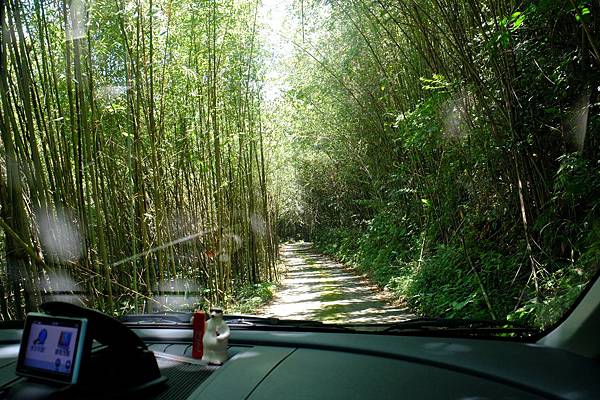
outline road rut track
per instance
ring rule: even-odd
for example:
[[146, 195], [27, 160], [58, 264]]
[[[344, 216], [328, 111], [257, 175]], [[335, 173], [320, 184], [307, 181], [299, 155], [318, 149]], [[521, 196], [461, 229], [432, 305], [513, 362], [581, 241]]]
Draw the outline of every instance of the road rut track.
[[365, 276], [361, 275], [352, 269], [317, 252], [310, 242], [298, 242], [281, 245], [280, 254], [283, 265], [283, 277], [272, 302], [266, 306], [261, 314], [278, 318], [321, 321], [329, 323], [359, 324], [380, 323], [390, 323], [410, 319], [415, 317], [407, 308], [394, 302], [391, 296], [368, 281]]

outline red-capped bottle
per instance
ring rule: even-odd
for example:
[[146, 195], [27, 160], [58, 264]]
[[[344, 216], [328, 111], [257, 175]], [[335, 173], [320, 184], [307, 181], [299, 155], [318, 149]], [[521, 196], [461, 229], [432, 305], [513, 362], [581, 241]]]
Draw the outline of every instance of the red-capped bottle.
[[196, 311], [193, 315], [192, 326], [193, 324], [193, 330], [192, 353], [192, 357], [200, 359], [203, 357], [203, 338], [205, 330], [205, 313], [202, 311]]

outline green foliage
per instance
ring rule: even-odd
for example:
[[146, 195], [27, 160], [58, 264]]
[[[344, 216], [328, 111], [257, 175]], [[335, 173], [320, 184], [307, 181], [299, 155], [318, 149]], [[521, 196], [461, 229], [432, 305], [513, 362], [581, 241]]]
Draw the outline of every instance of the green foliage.
[[443, 75], [436, 74], [435, 73], [431, 79], [420, 77], [420, 80], [423, 84], [423, 89], [431, 91], [442, 91], [442, 92], [446, 91], [451, 88], [451, 83], [447, 82], [447, 79]]
[[[564, 247], [582, 252], [574, 256], [579, 260], [577, 265], [545, 253], [536, 256], [537, 261], [551, 273], [538, 275], [539, 293], [526, 283], [527, 275], [523, 272], [530, 270], [525, 243], [518, 221], [518, 213], [507, 213], [506, 207], [511, 204], [510, 199], [498, 198], [487, 185], [491, 183], [497, 187], [502, 182], [489, 182], [487, 176], [477, 177], [476, 166], [482, 162], [497, 161], [502, 149], [497, 146], [491, 150], [487, 141], [470, 141], [471, 151], [478, 151], [470, 162], [464, 159], [464, 141], [443, 142], [441, 115], [449, 96], [432, 96], [401, 119], [396, 126], [396, 143], [404, 145], [405, 151], [434, 152], [442, 148], [446, 158], [443, 169], [433, 170], [421, 180], [421, 190], [395, 189], [388, 192], [390, 201], [379, 208], [371, 219], [346, 227], [318, 230], [315, 237], [318, 248], [367, 273], [379, 285], [397, 294], [417, 313], [429, 316], [490, 319], [494, 316], [544, 328], [553, 323], [569, 308], [598, 267], [598, 233], [589, 224], [597, 217], [598, 195], [598, 174], [587, 159], [575, 154], [561, 156], [554, 180], [553, 199], [534, 222], [534, 227], [541, 232], [539, 238], [546, 247], [551, 249], [559, 238], [574, 237], [578, 244], [565, 242]], [[590, 215], [580, 214], [578, 225], [574, 220], [562, 224], [556, 215], [566, 208], [588, 210]], [[400, 170], [389, 182], [399, 187], [411, 172]], [[471, 185], [464, 179], [477, 180], [478, 185]], [[420, 162], [430, 162], [420, 156]], [[507, 224], [510, 217], [516, 222]]]
[[[277, 244], [271, 183], [267, 181], [266, 137], [262, 129], [264, 50], [258, 18], [260, 3], [253, 0], [197, 1], [146, 0], [130, 1], [97, 0], [93, 1], [0, 1], [3, 29], [0, 49], [0, 165], [0, 215], [21, 240], [17, 243], [1, 234], [0, 284], [0, 317], [21, 319], [38, 305], [57, 284], [49, 275], [59, 270], [86, 289], [86, 303], [105, 312], [152, 311], [161, 306], [170, 307], [172, 282], [204, 288], [194, 299], [184, 299], [189, 309], [198, 301], [224, 304], [235, 294], [237, 287], [273, 279]], [[71, 257], [58, 257], [64, 241], [78, 248]], [[77, 237], [62, 237], [61, 228]], [[52, 223], [42, 224], [46, 214]]]
[[231, 304], [226, 307], [226, 311], [229, 313], [258, 314], [262, 307], [264, 306], [273, 299], [276, 286], [276, 284], [271, 282], [262, 282], [264, 283], [246, 285], [236, 290], [236, 295]]
[[293, 196], [305, 212], [301, 219], [307, 237], [313, 239], [321, 249], [369, 274], [376, 283], [394, 292], [420, 314], [432, 316], [511, 319], [541, 327], [547, 326], [569, 306], [598, 269], [598, 244], [600, 117], [597, 87], [600, 76], [597, 53], [598, 17], [594, 2], [549, 0], [520, 3], [514, 7], [505, 2], [491, 8], [453, 0], [423, 0], [413, 7], [402, 2], [312, 3], [315, 14], [308, 23], [312, 40], [294, 55], [295, 80], [291, 78], [287, 101], [280, 106], [287, 118], [297, 117], [283, 129], [290, 137], [301, 137], [287, 153], [297, 179]]
[[592, 205], [597, 201], [600, 194], [600, 170], [597, 165], [594, 165], [594, 161], [585, 158], [576, 153], [562, 155], [558, 160], [560, 164], [554, 182], [554, 201], [566, 203], [579, 208]]
[[[492, 310], [498, 315], [508, 315], [516, 305], [519, 294], [518, 289], [512, 282], [513, 275], [522, 265], [523, 260], [518, 251], [509, 256], [498, 252], [494, 243], [481, 243], [471, 242], [467, 244], [470, 264], [466, 257], [465, 250], [461, 244], [449, 245], [440, 244], [431, 248], [421, 257], [421, 246], [423, 239], [417, 232], [408, 233], [403, 229], [386, 224], [384, 218], [377, 218], [376, 223], [365, 232], [345, 235], [339, 231], [318, 236], [317, 244], [321, 250], [333, 255], [343, 261], [354, 263], [358, 269], [367, 273], [379, 285], [394, 293], [408, 304], [417, 313], [429, 316], [453, 318], [475, 318], [490, 319], [491, 315], [479, 282], [480, 278], [487, 295], [491, 300]], [[335, 244], [351, 242], [356, 244], [354, 248]]]

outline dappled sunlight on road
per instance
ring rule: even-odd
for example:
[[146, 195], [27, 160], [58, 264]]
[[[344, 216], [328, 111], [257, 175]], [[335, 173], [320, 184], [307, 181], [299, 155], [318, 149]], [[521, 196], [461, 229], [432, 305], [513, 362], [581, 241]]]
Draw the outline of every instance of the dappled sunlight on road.
[[273, 301], [264, 311], [265, 315], [281, 318], [315, 320], [334, 323], [387, 323], [405, 320], [413, 317], [407, 308], [394, 304], [388, 296], [355, 271], [316, 252], [310, 243], [298, 242], [282, 245], [280, 254], [285, 268], [284, 277]]

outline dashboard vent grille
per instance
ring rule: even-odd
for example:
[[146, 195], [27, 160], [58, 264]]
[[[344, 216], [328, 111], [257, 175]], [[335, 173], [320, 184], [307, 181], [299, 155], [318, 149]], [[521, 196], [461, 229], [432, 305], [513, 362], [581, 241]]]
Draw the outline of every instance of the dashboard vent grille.
[[167, 388], [154, 397], [155, 400], [184, 400], [188, 398], [196, 388], [210, 376], [219, 366], [210, 366], [197, 362], [193, 362], [196, 360], [181, 360], [169, 355], [162, 356], [158, 353], [155, 354], [162, 375], [168, 378], [168, 382], [166, 384]]

